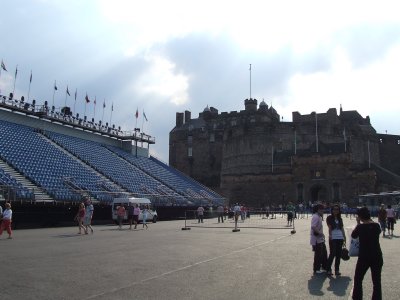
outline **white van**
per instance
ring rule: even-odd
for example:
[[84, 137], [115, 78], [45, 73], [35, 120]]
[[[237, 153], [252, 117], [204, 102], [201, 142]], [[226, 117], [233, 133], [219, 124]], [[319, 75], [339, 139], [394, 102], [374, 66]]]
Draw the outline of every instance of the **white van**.
[[[158, 217], [157, 213], [154, 209], [153, 211], [152, 205], [150, 200], [146, 198], [136, 198], [130, 197], [132, 198], [115, 198], [113, 199], [112, 208], [112, 218], [116, 223], [117, 221], [117, 208], [122, 205], [124, 206], [126, 210], [126, 214], [125, 215], [124, 220], [127, 220], [128, 216], [128, 207], [130, 202], [133, 207], [137, 204], [138, 204], [141, 211], [143, 210], [146, 205], [150, 208], [148, 210], [147, 221], [151, 221], [156, 224]], [[144, 220], [143, 219], [142, 211], [139, 216], [139, 221], [140, 221]]]

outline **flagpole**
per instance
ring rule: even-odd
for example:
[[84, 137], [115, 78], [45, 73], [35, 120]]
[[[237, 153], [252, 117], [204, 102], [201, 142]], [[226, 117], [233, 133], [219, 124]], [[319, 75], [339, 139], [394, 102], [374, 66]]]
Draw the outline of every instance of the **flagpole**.
[[76, 105], [77, 93], [77, 87], [76, 90], [75, 94], [74, 107], [74, 113], [76, 113], [75, 109]]
[[250, 100], [251, 98], [251, 63], [249, 68], [250, 74]]
[[96, 105], [96, 97], [95, 95], [94, 106], [94, 117], [95, 119]]
[[113, 102], [111, 108], [110, 121], [109, 126], [111, 127], [112, 118], [113, 108]]
[[14, 82], [13, 89], [13, 96], [16, 96], [14, 95], [15, 91], [15, 89], [16, 81], [17, 73], [18, 69], [17, 71], [18, 64], [16, 67]]
[[54, 106], [54, 100], [56, 88], [56, 81], [55, 81], [53, 89], [52, 105], [52, 109]]
[[68, 92], [67, 94], [68, 89], [68, 85], [67, 84], [67, 89], [65, 93], [65, 100], [64, 107], [66, 107], [67, 98]]
[[135, 128], [137, 128], [138, 112], [138, 108], [137, 108], [135, 116], [136, 118], [135, 124]]
[[29, 81], [28, 95], [28, 103], [30, 99], [30, 93], [32, 78], [32, 72], [31, 70], [30, 83]]
[[272, 145], [271, 160], [271, 171], [273, 174], [274, 170], [274, 146]]
[[103, 125], [104, 115], [105, 101], [105, 100], [104, 98], [103, 107], [102, 116], [102, 120], [101, 121]]
[[317, 121], [318, 123], [317, 118], [317, 112], [315, 112], [315, 126], [316, 142], [316, 150], [317, 154], [319, 152], [318, 145], [318, 128]]

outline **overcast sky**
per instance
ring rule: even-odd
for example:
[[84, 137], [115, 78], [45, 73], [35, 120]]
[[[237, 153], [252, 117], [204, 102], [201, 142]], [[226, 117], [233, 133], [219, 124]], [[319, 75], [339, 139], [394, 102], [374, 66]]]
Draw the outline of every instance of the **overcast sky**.
[[[380, 133], [400, 134], [400, 5], [393, 1], [226, 1], [206, 0], [198, 1], [106, 0], [100, 1], [0, 0], [0, 56], [9, 71], [1, 73], [0, 88], [4, 95], [13, 90], [15, 68], [17, 64], [16, 98], [27, 94], [31, 69], [33, 74], [30, 96], [40, 104], [52, 100], [54, 80], [57, 80], [56, 107], [64, 105], [66, 85], [72, 93], [66, 103], [73, 108], [75, 88], [79, 91], [76, 110], [83, 116], [85, 92], [92, 99], [97, 98], [96, 119], [102, 119], [102, 102], [107, 101], [103, 122], [109, 122], [111, 103], [115, 103], [112, 122], [126, 130], [135, 128], [135, 111], [139, 109], [138, 127], [142, 126], [142, 110], [146, 113], [149, 122], [144, 122], [144, 131], [156, 137], [156, 145], [151, 147], [151, 153], [168, 162], [168, 134], [175, 124], [175, 112], [189, 109], [195, 117], [208, 105], [216, 107], [220, 112], [244, 109], [243, 100], [249, 97], [249, 64], [252, 64], [252, 96], [273, 105], [286, 121], [291, 121], [292, 110], [307, 114], [313, 111], [324, 112], [333, 107], [359, 111], [363, 117], [370, 115], [372, 125]], [[94, 112], [92, 102], [87, 108], [87, 115], [93, 118]]]

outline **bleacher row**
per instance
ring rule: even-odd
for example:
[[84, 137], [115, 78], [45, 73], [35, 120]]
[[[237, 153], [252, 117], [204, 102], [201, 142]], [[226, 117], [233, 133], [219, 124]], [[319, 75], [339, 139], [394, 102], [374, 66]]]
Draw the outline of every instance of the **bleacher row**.
[[[149, 158], [135, 156], [116, 147], [107, 146], [94, 142], [52, 132], [41, 132], [30, 127], [0, 120], [0, 157], [11, 166], [49, 194], [55, 201], [79, 201], [85, 192], [100, 201], [111, 201], [112, 198], [127, 192], [139, 197], [148, 197], [157, 205], [176, 205], [180, 206], [210, 203], [216, 204], [222, 201], [220, 196], [203, 186], [153, 157]], [[0, 184], [14, 187], [20, 199], [30, 199], [34, 196], [31, 191], [25, 188], [12, 177], [0, 168]]]

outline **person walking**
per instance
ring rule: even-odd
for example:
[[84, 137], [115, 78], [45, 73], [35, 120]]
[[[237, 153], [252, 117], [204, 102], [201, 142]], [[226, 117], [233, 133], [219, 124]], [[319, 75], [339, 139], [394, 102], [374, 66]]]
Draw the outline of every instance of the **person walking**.
[[295, 208], [294, 207], [292, 203], [293, 202], [289, 202], [286, 209], [287, 209], [287, 227], [292, 226], [294, 215]]
[[224, 207], [221, 205], [220, 204], [217, 208], [218, 218], [218, 223], [222, 222], [223, 224], [224, 222]]
[[9, 236], [8, 235], [8, 239], [12, 239], [12, 231], [11, 227], [12, 219], [12, 213], [11, 204], [9, 203], [5, 203], [5, 208], [2, 214], [2, 218], [0, 228], [0, 237], [5, 229], [6, 230]]
[[392, 205], [388, 205], [386, 210], [387, 214], [387, 221], [388, 235], [393, 237], [394, 225], [396, 222], [396, 214], [394, 210], [391, 206]]
[[94, 231], [91, 225], [92, 220], [94, 211], [94, 207], [91, 201], [91, 200], [88, 199], [86, 202], [85, 214], [84, 218], [85, 234], [88, 234], [89, 227], [93, 235]]
[[379, 238], [381, 231], [380, 225], [372, 221], [370, 213], [367, 207], [362, 207], [357, 212], [357, 225], [351, 235], [353, 239], [359, 238], [359, 253], [354, 276], [354, 284], [352, 298], [355, 300], [359, 300], [363, 299], [363, 295], [362, 282], [367, 271], [370, 267], [373, 287], [372, 299], [377, 300], [382, 299], [381, 278], [381, 272], [383, 264], [383, 259], [382, 252], [380, 247]]
[[387, 236], [386, 235], [387, 219], [387, 212], [384, 204], [381, 204], [381, 206], [378, 212], [378, 221], [381, 227], [381, 229], [383, 233], [383, 237]]
[[314, 252], [313, 272], [314, 274], [321, 273], [325, 272], [327, 268], [327, 253], [325, 243], [325, 236], [323, 232], [323, 228], [322, 217], [324, 211], [324, 207], [320, 204], [318, 204], [313, 207], [313, 215], [311, 220], [310, 243]]
[[204, 208], [201, 206], [199, 206], [197, 210], [198, 219], [198, 223], [201, 223], [199, 222], [203, 223], [204, 213]]
[[331, 215], [328, 216], [326, 220], [329, 232], [329, 255], [327, 265], [327, 275], [329, 276], [333, 275], [331, 267], [335, 257], [335, 275], [340, 276], [341, 274], [339, 270], [340, 266], [342, 248], [344, 243], [346, 242], [346, 238], [344, 229], [343, 222], [341, 215], [340, 206], [335, 204], [332, 208]]
[[134, 207], [130, 201], [128, 204], [127, 214], [128, 212], [128, 221], [130, 226], [129, 229], [132, 230], [132, 225], [134, 213]]
[[122, 230], [123, 221], [126, 213], [126, 210], [123, 204], [122, 203], [119, 207], [118, 205], [117, 212], [117, 218], [120, 231], [121, 230]]
[[137, 225], [139, 221], [139, 218], [141, 211], [138, 204], [135, 204], [135, 205], [133, 213], [133, 217], [134, 225], [135, 225], [134, 229], [137, 229]]
[[79, 229], [78, 234], [82, 234], [82, 228], [85, 233], [85, 227], [83, 225], [85, 214], [85, 206], [83, 202], [81, 203], [80, 203], [78, 211], [75, 217], [78, 223], [78, 227]]
[[147, 220], [149, 212], [150, 214], [149, 206], [147, 205], [145, 205], [144, 209], [142, 211], [142, 217], [143, 229], [145, 226], [147, 230], [148, 229]]

